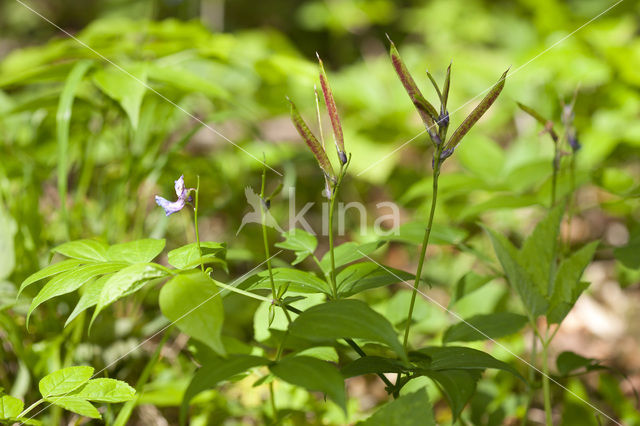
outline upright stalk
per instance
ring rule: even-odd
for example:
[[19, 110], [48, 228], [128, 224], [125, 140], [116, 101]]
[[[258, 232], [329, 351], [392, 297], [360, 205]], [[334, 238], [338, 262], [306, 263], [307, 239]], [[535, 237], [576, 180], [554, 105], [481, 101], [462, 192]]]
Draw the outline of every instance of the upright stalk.
[[200, 259], [200, 264], [202, 272], [204, 272], [204, 265], [202, 257], [202, 252], [200, 242], [198, 223], [198, 215], [199, 191], [200, 179], [198, 174], [197, 179], [197, 183], [195, 193], [194, 216], [194, 226], [195, 230], [196, 242]]
[[264, 200], [265, 198], [266, 176], [266, 166], [264, 166], [262, 176], [260, 197], [261, 199], [260, 208], [261, 206], [261, 221], [263, 241], [266, 261], [267, 266], [269, 275], [272, 294], [272, 300], [276, 301], [278, 297], [276, 292], [275, 283], [273, 276], [272, 267], [270, 259], [271, 258], [270, 253], [266, 225], [266, 217], [265, 204]]
[[558, 142], [554, 140], [554, 157], [552, 167], [552, 172], [551, 203], [550, 207], [552, 208], [556, 205], [556, 201], [557, 181], [560, 164], [560, 161], [558, 149]]
[[546, 424], [548, 426], [553, 426], [552, 415], [552, 411], [550, 389], [549, 377], [548, 358], [548, 349], [549, 341], [543, 341], [542, 348], [542, 354], [543, 362], [542, 369], [543, 373], [542, 380], [544, 399], [545, 416]]
[[330, 201], [329, 220], [329, 251], [331, 263], [330, 280], [332, 294], [334, 299], [338, 299], [336, 276], [333, 230], [333, 219], [335, 207], [335, 203], [341, 184], [349, 165], [351, 157], [349, 156], [346, 164], [341, 166], [339, 174], [336, 182], [332, 189]]
[[404, 335], [403, 346], [406, 352], [408, 345], [408, 340], [416, 297], [419, 284], [421, 277], [422, 271], [426, 256], [426, 252], [430, 237], [437, 199], [438, 185], [438, 180], [440, 172], [440, 164], [441, 166], [440, 155], [442, 152], [442, 144], [437, 147], [434, 156], [433, 179], [433, 191], [429, 216], [420, 252], [418, 265], [411, 299], [408, 313], [406, 326]]

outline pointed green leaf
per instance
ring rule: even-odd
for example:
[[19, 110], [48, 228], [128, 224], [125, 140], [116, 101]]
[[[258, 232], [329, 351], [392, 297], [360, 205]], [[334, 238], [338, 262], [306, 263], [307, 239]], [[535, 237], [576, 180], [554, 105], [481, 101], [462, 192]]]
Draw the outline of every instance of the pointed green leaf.
[[60, 262], [53, 264], [49, 265], [37, 272], [31, 275], [24, 280], [20, 287], [18, 293], [18, 297], [24, 289], [30, 285], [42, 279], [46, 278], [68, 271], [77, 267], [83, 263], [83, 260], [73, 259], [67, 259]]
[[59, 397], [45, 398], [46, 401], [63, 408], [86, 417], [98, 419], [102, 417], [101, 416], [97, 409], [89, 402], [85, 399], [71, 396], [63, 396]]
[[265, 358], [249, 355], [230, 355], [229, 359], [223, 359], [204, 365], [197, 370], [184, 394], [180, 409], [180, 424], [184, 425], [186, 422], [188, 411], [190, 401], [201, 392], [205, 390], [215, 388], [221, 382], [255, 367], [267, 365], [270, 361]]
[[161, 253], [165, 245], [165, 239], [142, 239], [124, 243], [118, 244], [110, 246], [107, 251], [107, 258], [112, 261], [121, 261], [129, 263], [145, 263], [150, 262]]
[[577, 370], [583, 368], [587, 371], [602, 369], [607, 368], [600, 365], [600, 361], [596, 359], [583, 357], [573, 352], [565, 351], [558, 356], [556, 360], [556, 365], [560, 374], [564, 375], [568, 375]]
[[553, 128], [554, 123], [551, 121], [546, 119], [535, 110], [519, 102], [517, 102], [518, 107], [528, 114], [533, 118], [546, 129], [549, 133], [554, 142], [557, 142], [559, 138], [557, 134]]
[[332, 126], [338, 156], [342, 164], [346, 164], [347, 158], [344, 143], [344, 138], [341, 124], [336, 104], [324, 68], [323, 63], [318, 54], [317, 56], [319, 63], [319, 77], [325, 102]]
[[481, 376], [481, 372], [477, 370], [445, 370], [443, 371], [428, 371], [425, 375], [435, 381], [444, 394], [448, 402], [452, 412], [454, 422], [458, 417], [475, 392], [477, 383]]
[[300, 114], [294, 103], [289, 99], [291, 107], [291, 119], [296, 129], [311, 150], [317, 161], [320, 167], [328, 177], [335, 181], [335, 174], [326, 153], [321, 144], [315, 136], [310, 130]]
[[9, 395], [2, 395], [0, 398], [0, 419], [16, 418], [24, 409], [24, 405], [23, 401], [19, 399]]
[[135, 389], [130, 386], [125, 382], [119, 380], [108, 378], [99, 378], [90, 380], [81, 387], [77, 389], [72, 393], [68, 395], [74, 397], [96, 402], [109, 403], [116, 403], [128, 401], [133, 399], [136, 393]]
[[[200, 254], [197, 243], [192, 243], [172, 250], [168, 254], [168, 263], [178, 269], [185, 270], [200, 266]], [[215, 263], [221, 264], [226, 267], [226, 243], [204, 241], [200, 243], [200, 248], [202, 255], [202, 261], [205, 265]]]
[[[384, 245], [386, 241], [377, 241], [361, 244], [350, 241], [342, 244], [334, 248], [335, 265], [336, 269], [348, 264], [354, 262], [370, 255], [383, 245]], [[331, 262], [330, 253], [326, 252], [320, 262], [320, 266], [324, 273], [328, 274], [331, 270]]]
[[94, 371], [93, 367], [85, 366], [75, 366], [61, 369], [50, 374], [41, 379], [39, 383], [39, 389], [43, 398], [47, 398], [70, 393], [84, 384], [89, 381], [92, 376]]
[[27, 323], [32, 312], [41, 304], [50, 299], [76, 290], [93, 278], [105, 274], [112, 273], [126, 266], [124, 263], [108, 262], [103, 263], [92, 264], [81, 266], [76, 269], [57, 275], [47, 283], [33, 299], [27, 315]]
[[[301, 293], [330, 293], [330, 289], [326, 282], [322, 280], [312, 273], [292, 268], [273, 268], [272, 273], [276, 289], [280, 289], [284, 285], [288, 285], [289, 291]], [[244, 282], [242, 286], [245, 290], [261, 289], [270, 289], [271, 285], [268, 271], [263, 271], [244, 281], [251, 284], [245, 287]]]
[[357, 426], [435, 426], [434, 413], [425, 389], [421, 388], [416, 392], [404, 395], [385, 404], [366, 420], [362, 422], [357, 423]]
[[336, 340], [342, 338], [359, 338], [371, 340], [385, 344], [395, 351], [400, 357], [406, 359], [406, 355], [393, 327], [386, 318], [373, 310], [365, 303], [358, 300], [345, 299], [332, 301], [311, 307], [300, 314], [289, 326], [289, 331], [295, 336], [313, 340]]
[[364, 357], [358, 358], [341, 368], [341, 374], [346, 378], [367, 374], [405, 373], [407, 373], [411, 371], [410, 367], [400, 360], [381, 357], [379, 356], [366, 356]]
[[342, 408], [346, 412], [346, 397], [344, 380], [339, 372], [334, 366], [326, 362], [307, 356], [294, 356], [290, 357], [286, 357], [269, 367], [274, 375], [291, 384], [302, 387], [310, 391], [319, 391], [324, 393]]
[[443, 343], [448, 343], [457, 341], [466, 342], [491, 339], [495, 339], [513, 334], [519, 332], [527, 323], [529, 319], [525, 316], [508, 312], [499, 312], [490, 314], [473, 316], [447, 329], [443, 337]]
[[365, 290], [407, 281], [415, 279], [415, 275], [401, 270], [385, 266], [383, 267], [373, 262], [364, 262], [351, 265], [342, 270], [336, 277], [339, 297], [347, 297], [356, 294]]
[[443, 95], [434, 78], [428, 70], [426, 72], [429, 79], [436, 92], [441, 103], [443, 102]]
[[221, 333], [224, 316], [224, 312], [220, 295], [220, 291], [213, 280], [199, 270], [192, 273], [176, 275], [166, 284], [161, 289], [159, 299], [160, 308], [164, 316], [174, 323], [183, 332], [191, 337], [203, 342], [220, 355], [225, 355], [225, 350], [221, 338]]
[[294, 251], [297, 257], [291, 265], [295, 265], [301, 262], [306, 258], [314, 253], [317, 247], [317, 238], [304, 230], [296, 228], [293, 228], [281, 234], [286, 240], [285, 241], [276, 243], [275, 246], [281, 248]]
[[111, 276], [103, 276], [86, 284], [80, 299], [72, 312], [68, 317], [65, 323], [65, 327], [71, 323], [78, 315], [99, 302], [101, 292], [105, 284], [110, 277]]
[[65, 243], [54, 248], [50, 251], [61, 254], [67, 257], [84, 260], [97, 261], [103, 262], [107, 261], [106, 253], [107, 249], [107, 245], [99, 241], [86, 239], [78, 240]]
[[486, 112], [495, 101], [504, 87], [508, 70], [506, 70], [496, 84], [492, 88], [482, 100], [463, 122], [454, 132], [451, 136], [444, 149], [454, 149], [461, 140], [476, 123]]
[[133, 129], [137, 128], [139, 120], [140, 109], [147, 85], [147, 67], [143, 64], [137, 64], [126, 70], [112, 68], [106, 68], [95, 73], [93, 79], [98, 88], [108, 96], [118, 102], [127, 115], [131, 123]]
[[451, 67], [450, 63], [447, 69], [442, 92], [442, 106], [445, 112], [447, 110], [448, 98], [450, 86]]

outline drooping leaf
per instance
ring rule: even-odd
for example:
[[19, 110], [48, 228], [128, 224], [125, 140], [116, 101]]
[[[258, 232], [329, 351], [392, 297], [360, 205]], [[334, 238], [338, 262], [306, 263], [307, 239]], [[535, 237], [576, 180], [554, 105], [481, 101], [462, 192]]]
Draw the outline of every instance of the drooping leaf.
[[627, 267], [633, 269], [640, 269], [640, 256], [637, 254], [640, 253], [640, 229], [638, 230], [632, 231], [630, 236], [629, 241], [625, 246], [617, 247], [612, 251], [617, 260]]
[[191, 337], [203, 342], [220, 355], [225, 355], [225, 350], [221, 340], [221, 333], [224, 316], [224, 312], [220, 295], [220, 291], [213, 280], [199, 270], [191, 273], [176, 275], [160, 289], [159, 304], [163, 315], [173, 322], [183, 332]]
[[135, 389], [130, 386], [125, 382], [109, 378], [99, 378], [90, 380], [85, 384], [68, 395], [74, 397], [96, 402], [109, 403], [116, 403], [128, 401], [133, 399], [136, 393]]
[[74, 259], [68, 259], [50, 265], [31, 275], [24, 280], [20, 287], [18, 293], [18, 297], [25, 288], [34, 283], [42, 279], [50, 277], [70, 270], [76, 268], [84, 262], [82, 260]]
[[406, 282], [415, 278], [415, 275], [401, 270], [385, 266], [381, 266], [373, 262], [361, 262], [349, 266], [342, 270], [336, 277], [338, 292], [339, 297], [348, 297], [354, 294], [370, 289], [393, 284], [400, 282]]
[[[198, 251], [197, 243], [193, 243], [171, 250], [168, 254], [168, 263], [178, 269], [185, 270], [200, 266], [200, 254]], [[202, 254], [202, 261], [205, 265], [215, 263], [221, 264], [226, 268], [226, 243], [206, 242], [200, 242], [200, 247]]]
[[425, 389], [421, 388], [416, 392], [404, 395], [387, 403], [377, 410], [374, 414], [364, 421], [357, 423], [357, 426], [435, 426], [434, 413]]
[[45, 398], [46, 401], [52, 404], [86, 417], [98, 419], [102, 417], [101, 416], [97, 409], [89, 402], [85, 399], [72, 396], [61, 396], [59, 397], [55, 397]]
[[336, 368], [332, 365], [326, 362], [307, 356], [293, 356], [286, 357], [270, 366], [270, 370], [274, 375], [291, 384], [302, 387], [310, 391], [319, 391], [324, 393], [335, 402], [346, 412], [346, 397], [344, 380]]
[[443, 337], [443, 343], [448, 343], [457, 341], [466, 342], [489, 339], [495, 339], [516, 333], [522, 329], [527, 323], [529, 319], [525, 316], [508, 312], [500, 312], [483, 315], [476, 315], [450, 327], [445, 333]]
[[72, 258], [78, 259], [103, 262], [107, 261], [106, 253], [107, 249], [107, 245], [99, 241], [86, 239], [81, 240], [71, 241], [54, 248], [50, 251]]
[[578, 370], [583, 368], [587, 371], [607, 368], [600, 365], [600, 361], [596, 359], [583, 357], [571, 351], [566, 351], [557, 356], [556, 363], [557, 368], [561, 375], [568, 375]]
[[19, 399], [9, 395], [2, 395], [0, 398], [0, 420], [4, 419], [15, 418], [23, 411], [24, 407], [23, 401]]
[[128, 265], [118, 262], [104, 262], [106, 263], [90, 264], [78, 267], [76, 270], [72, 270], [56, 276], [47, 283], [33, 299], [27, 315], [27, 324], [28, 324], [31, 313], [41, 304], [50, 299], [76, 290], [93, 278], [105, 274], [112, 273]]
[[120, 261], [130, 263], [146, 263], [150, 262], [161, 253], [165, 245], [165, 239], [142, 239], [125, 243], [117, 244], [110, 246], [107, 251], [107, 258], [111, 261]]
[[[377, 241], [361, 244], [350, 241], [341, 244], [334, 248], [335, 265], [336, 269], [348, 264], [366, 257], [370, 255], [380, 247], [385, 244], [385, 241]], [[331, 264], [330, 253], [326, 252], [320, 262], [320, 265], [323, 271], [328, 274], [331, 270]]]
[[183, 426], [186, 422], [188, 411], [190, 401], [198, 394], [202, 391], [216, 387], [218, 383], [255, 367], [267, 365], [270, 361], [265, 358], [249, 355], [232, 355], [227, 359], [222, 359], [217, 362], [204, 365], [196, 372], [187, 389], [184, 394], [180, 410], [180, 422]]
[[486, 112], [495, 101], [504, 87], [508, 70], [506, 70], [498, 81], [476, 107], [454, 132], [445, 146], [445, 149], [454, 149], [466, 134]]
[[311, 150], [317, 161], [321, 169], [324, 171], [325, 175], [335, 181], [335, 174], [332, 166], [322, 145], [311, 131], [300, 114], [294, 103], [289, 99], [288, 99], [291, 105], [291, 119], [296, 129]]
[[559, 139], [557, 134], [553, 128], [554, 123], [551, 121], [546, 119], [540, 114], [532, 108], [529, 107], [519, 102], [517, 102], [518, 107], [528, 114], [533, 118], [546, 129], [549, 133], [554, 142], [558, 142]]
[[285, 241], [276, 243], [275, 246], [281, 248], [293, 251], [296, 255], [296, 259], [292, 263], [292, 265], [296, 265], [315, 252], [318, 243], [316, 237], [312, 235], [304, 230], [296, 228], [292, 228], [281, 235], [285, 238]]
[[359, 338], [372, 340], [387, 345], [402, 358], [406, 359], [406, 355], [393, 327], [386, 318], [373, 310], [365, 303], [359, 300], [343, 299], [316, 305], [302, 312], [289, 326], [289, 330], [292, 335], [314, 340], [336, 340], [342, 338]]
[[99, 278], [90, 282], [84, 286], [84, 291], [74, 309], [65, 322], [65, 327], [68, 325], [80, 314], [91, 307], [96, 305], [99, 301], [102, 290], [105, 284], [110, 277], [110, 275], [99, 277]]
[[140, 109], [147, 85], [147, 67], [143, 64], [137, 64], [127, 69], [106, 68], [96, 72], [93, 76], [93, 80], [101, 91], [111, 98], [118, 102], [127, 115], [131, 123], [132, 129], [137, 129], [139, 120]]
[[319, 77], [324, 98], [333, 131], [338, 156], [342, 164], [346, 164], [347, 158], [344, 143], [344, 138], [341, 124], [336, 104], [324, 68], [322, 61], [318, 54], [319, 68]]
[[296, 356], [307, 356], [319, 359], [323, 361], [338, 363], [339, 359], [337, 352], [335, 348], [330, 346], [315, 346], [295, 353]]
[[435, 122], [438, 118], [437, 110], [425, 99], [405, 65], [400, 56], [400, 55], [393, 42], [390, 40], [390, 53], [392, 64], [401, 82], [418, 112], [428, 132], [435, 134], [437, 130], [435, 126]]
[[69, 393], [73, 391], [89, 381], [93, 374], [95, 368], [87, 366], [74, 366], [61, 369], [50, 374], [41, 379], [39, 383], [39, 390], [43, 398], [48, 398]]
[[[325, 281], [322, 280], [312, 273], [292, 268], [272, 268], [273, 279], [277, 289], [284, 285], [289, 285], [288, 289], [293, 292], [306, 293], [323, 293], [330, 294], [330, 289]], [[246, 281], [250, 284], [245, 289], [249, 290], [258, 289], [270, 289], [271, 285], [268, 271], [262, 271]]]
[[140, 283], [146, 283], [154, 279], [164, 277], [168, 275], [167, 271], [152, 263], [137, 263], [126, 267], [110, 277], [102, 287], [98, 302], [91, 320], [91, 325], [103, 309], [125, 295], [133, 287]]
[[448, 402], [452, 412], [453, 420], [456, 420], [475, 392], [477, 383], [481, 376], [481, 372], [477, 370], [445, 370], [441, 371], [428, 371], [425, 375], [435, 381], [444, 394]]
[[598, 240], [586, 245], [579, 250], [575, 252], [569, 257], [563, 260], [559, 267], [555, 277], [554, 287], [550, 299], [550, 306], [547, 314], [547, 318], [550, 323], [561, 323], [576, 302], [579, 297], [589, 284], [580, 281], [581, 276], [588, 265], [591, 261], [598, 245]]
[[341, 368], [341, 372], [344, 377], [348, 378], [366, 374], [405, 373], [410, 371], [410, 367], [405, 363], [399, 360], [381, 357], [379, 356], [367, 356], [358, 358]]

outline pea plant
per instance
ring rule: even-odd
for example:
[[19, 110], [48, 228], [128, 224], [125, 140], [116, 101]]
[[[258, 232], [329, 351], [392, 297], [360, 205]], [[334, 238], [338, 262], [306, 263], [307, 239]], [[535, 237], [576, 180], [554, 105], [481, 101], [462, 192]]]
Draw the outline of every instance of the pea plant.
[[[526, 105], [520, 107], [544, 125], [555, 146], [551, 207], [521, 247], [516, 247], [507, 237], [485, 226], [503, 273], [485, 256], [478, 259], [504, 276], [521, 301], [525, 314], [506, 312], [470, 317], [446, 329], [441, 344], [424, 338], [415, 328], [416, 299], [428, 291], [428, 250], [433, 229], [442, 168], [471, 129], [497, 100], [506, 83], [507, 69], [480, 102], [450, 135], [448, 102], [451, 83], [451, 65], [447, 68], [442, 86], [427, 72], [439, 103], [438, 109], [423, 95], [391, 40], [390, 62], [425, 127], [433, 154], [431, 163], [432, 193], [418, 251], [415, 274], [379, 263], [371, 256], [390, 240], [386, 237], [364, 243], [350, 241], [338, 244], [334, 227], [336, 206], [341, 199], [352, 158], [327, 74], [320, 58], [318, 72], [321, 94], [316, 93], [318, 127], [323, 129], [318, 98], [322, 98], [331, 125], [336, 155], [334, 160], [321, 132], [318, 139], [292, 100], [288, 98], [292, 123], [318, 163], [317, 189], [328, 200], [328, 250], [320, 257], [318, 237], [302, 229], [286, 229], [278, 241], [272, 240], [270, 207], [278, 202], [282, 183], [272, 184], [266, 163], [262, 171], [258, 201], [264, 261], [233, 281], [219, 279], [229, 264], [227, 243], [200, 240], [198, 217], [202, 202], [199, 176], [181, 176], [174, 182], [175, 198], [154, 197], [167, 216], [192, 214], [194, 241], [165, 253], [166, 240], [148, 238], [110, 245], [98, 239], [73, 240], [51, 250], [57, 261], [29, 276], [20, 286], [19, 295], [32, 286], [47, 280], [32, 300], [26, 316], [26, 328], [35, 309], [53, 298], [77, 291], [80, 296], [64, 325], [90, 333], [115, 302], [152, 287], [159, 287], [158, 306], [168, 322], [153, 357], [144, 368], [134, 388], [119, 380], [95, 377], [92, 367], [68, 366], [40, 380], [41, 399], [25, 410], [22, 401], [4, 394], [0, 408], [0, 422], [36, 424], [35, 409], [42, 404], [54, 405], [89, 418], [101, 417], [92, 403], [125, 403], [111, 422], [117, 425], [127, 424], [171, 332], [176, 329], [192, 339], [187, 350], [196, 369], [184, 391], [179, 414], [180, 424], [187, 424], [204, 392], [248, 376], [255, 378], [252, 387], [264, 387], [268, 398], [263, 411], [265, 424], [300, 423], [310, 419], [282, 406], [277, 389], [282, 384], [325, 396], [325, 401], [309, 397], [309, 412], [318, 412], [317, 406], [334, 404], [343, 413], [334, 415], [335, 423], [355, 422], [345, 387], [345, 380], [366, 375], [382, 383], [390, 401], [361, 423], [367, 425], [401, 424], [410, 425], [437, 424], [425, 383], [435, 386], [449, 405], [449, 422], [463, 422], [462, 412], [469, 403], [485, 370], [497, 370], [514, 377], [529, 395], [527, 406], [535, 399], [541, 379], [547, 425], [553, 424], [551, 380], [548, 349], [561, 323], [587, 286], [581, 277], [599, 245], [595, 241], [575, 250], [560, 238], [560, 224], [570, 207], [575, 182], [558, 193], [557, 182], [567, 168], [573, 176], [579, 145], [572, 122], [573, 103], [565, 108], [563, 136], [558, 136], [551, 123]], [[522, 330], [528, 324], [534, 336], [529, 366], [513, 366], [478, 348], [453, 344], [497, 339]], [[253, 314], [255, 335], [246, 341], [232, 340], [225, 331], [225, 303], [230, 294], [260, 303]], [[370, 305], [362, 295], [370, 289], [396, 285], [410, 288], [410, 297], [400, 306], [399, 321], [393, 321]], [[280, 254], [286, 251], [295, 257], [288, 264]], [[573, 367], [591, 367], [573, 358]], [[566, 358], [557, 362], [569, 373]], [[313, 270], [303, 269], [302, 265], [313, 265]], [[572, 152], [563, 151], [567, 143]]]

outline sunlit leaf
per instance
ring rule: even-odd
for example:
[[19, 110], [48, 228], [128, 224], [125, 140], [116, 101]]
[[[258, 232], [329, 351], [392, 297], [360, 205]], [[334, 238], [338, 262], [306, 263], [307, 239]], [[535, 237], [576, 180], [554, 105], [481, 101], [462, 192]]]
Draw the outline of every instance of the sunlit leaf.
[[296, 265], [315, 252], [318, 243], [316, 237], [312, 235], [304, 230], [297, 228], [293, 228], [281, 234], [285, 239], [285, 241], [276, 243], [275, 246], [281, 248], [294, 251], [296, 255], [296, 259], [290, 265]]
[[107, 250], [107, 245], [99, 241], [86, 239], [81, 240], [71, 241], [55, 247], [50, 251], [61, 254], [67, 257], [84, 260], [97, 261], [103, 262], [107, 260], [106, 254]]
[[129, 263], [145, 263], [150, 262], [161, 253], [165, 245], [165, 239], [142, 239], [125, 243], [117, 244], [110, 246], [107, 251], [107, 258], [111, 261], [121, 261]]
[[98, 378], [90, 380], [80, 388], [68, 395], [70, 396], [85, 399], [90, 401], [108, 403], [116, 403], [128, 401], [134, 398], [136, 391], [125, 382], [109, 378]]
[[95, 368], [87, 366], [75, 366], [61, 369], [50, 374], [41, 379], [39, 383], [39, 390], [43, 398], [48, 398], [69, 393], [73, 391], [89, 381], [93, 374]]
[[513, 334], [521, 330], [527, 323], [529, 319], [525, 316], [508, 312], [500, 312], [483, 315], [478, 315], [465, 319], [464, 321], [454, 325], [447, 329], [443, 337], [443, 343], [448, 343], [458, 341], [465, 342], [491, 339], [495, 339]]

